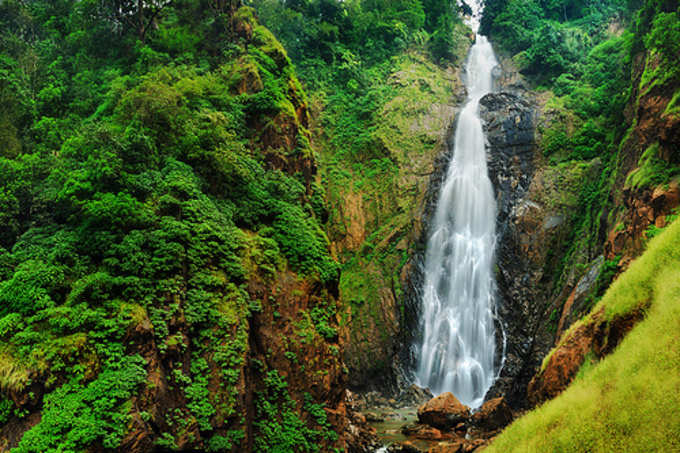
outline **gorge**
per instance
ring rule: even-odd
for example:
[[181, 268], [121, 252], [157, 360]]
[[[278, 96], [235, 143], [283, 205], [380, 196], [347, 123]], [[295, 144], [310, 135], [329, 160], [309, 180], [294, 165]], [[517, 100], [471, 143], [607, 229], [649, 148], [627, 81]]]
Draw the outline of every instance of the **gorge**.
[[676, 0], [218, 0], [129, 1], [71, 0], [0, 0], [0, 325], [0, 452], [336, 452], [541, 452], [680, 451], [679, 423], [680, 229], [680, 6]]

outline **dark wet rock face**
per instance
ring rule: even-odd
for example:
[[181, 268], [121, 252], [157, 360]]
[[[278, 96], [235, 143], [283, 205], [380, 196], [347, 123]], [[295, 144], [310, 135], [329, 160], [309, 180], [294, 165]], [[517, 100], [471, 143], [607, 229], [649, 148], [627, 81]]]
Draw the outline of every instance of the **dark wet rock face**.
[[541, 352], [550, 346], [553, 338], [547, 335], [538, 351], [534, 342], [546, 308], [546, 294], [541, 292], [545, 254], [535, 252], [535, 244], [541, 240], [528, 232], [538, 229], [542, 235], [549, 235], [553, 227], [561, 223], [559, 216], [543, 219], [542, 208], [530, 200], [528, 193], [534, 174], [534, 158], [536, 150], [535, 131], [535, 109], [528, 101], [516, 94], [501, 92], [487, 95], [480, 102], [480, 114], [483, 120], [487, 141], [488, 164], [489, 174], [497, 194], [497, 248], [496, 252], [498, 297], [497, 302], [498, 315], [503, 333], [498, 332], [498, 351], [499, 361], [505, 347], [505, 361], [499, 378], [487, 395], [487, 399], [504, 395], [512, 406], [519, 407], [524, 405], [527, 385], [540, 359]]
[[429, 388], [422, 388], [414, 384], [403, 391], [397, 398], [397, 400], [401, 407], [418, 406], [428, 401], [433, 398], [433, 395]]
[[[582, 275], [571, 271], [564, 283], [558, 283], [560, 264], [572, 227], [572, 220], [578, 207], [575, 201], [582, 180], [596, 177], [601, 169], [601, 163], [596, 159], [585, 166], [558, 168], [547, 165], [537, 142], [537, 125], [559, 120], [530, 94], [519, 91], [513, 93], [503, 92], [489, 94], [480, 100], [480, 114], [483, 120], [487, 141], [487, 158], [489, 174], [496, 192], [497, 204], [497, 236], [496, 255], [498, 364], [505, 348], [505, 357], [499, 377], [487, 394], [486, 400], [502, 396], [513, 409], [527, 408], [527, 386], [553, 344], [560, 329], [565, 329], [582, 314], [592, 284], [586, 285], [576, 302], [565, 310], [565, 318], [561, 323], [562, 307]], [[597, 278], [597, 272], [593, 272], [591, 280]]]

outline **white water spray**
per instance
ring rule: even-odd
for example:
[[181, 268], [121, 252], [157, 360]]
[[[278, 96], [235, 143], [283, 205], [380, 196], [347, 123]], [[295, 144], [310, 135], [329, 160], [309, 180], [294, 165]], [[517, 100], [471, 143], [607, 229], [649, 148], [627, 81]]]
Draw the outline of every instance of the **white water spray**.
[[[494, 360], [496, 348], [494, 321], [495, 283], [493, 271], [495, 239], [496, 203], [487, 170], [484, 135], [479, 114], [479, 100], [492, 90], [492, 70], [498, 64], [491, 46], [486, 37], [477, 34], [476, 40], [469, 53], [466, 71], [467, 102], [460, 113], [455, 134], [454, 154], [439, 199], [426, 251], [421, 323], [423, 338], [419, 352], [417, 374], [419, 384], [430, 388], [435, 394], [450, 391], [463, 403], [473, 408], [479, 407], [495, 378]], [[468, 25], [477, 33], [482, 6], [479, 1], [469, 2], [474, 14], [468, 21]]]

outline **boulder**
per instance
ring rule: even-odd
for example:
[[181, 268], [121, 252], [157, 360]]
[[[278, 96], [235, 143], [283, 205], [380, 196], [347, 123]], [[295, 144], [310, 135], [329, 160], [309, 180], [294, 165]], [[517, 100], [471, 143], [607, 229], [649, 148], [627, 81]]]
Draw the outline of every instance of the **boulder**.
[[423, 405], [419, 407], [417, 414], [419, 422], [436, 428], [446, 430], [468, 420], [470, 416], [469, 408], [461, 403], [452, 393], [446, 392], [432, 399]]
[[405, 390], [399, 395], [398, 400], [403, 406], [419, 406], [433, 398], [433, 395], [429, 389], [420, 387], [414, 384], [413, 384]]
[[427, 453], [459, 453], [463, 451], [463, 447], [465, 444], [465, 440], [458, 440], [453, 442], [441, 443], [430, 448]]
[[364, 415], [367, 421], [371, 423], [381, 423], [385, 421], [385, 417], [383, 415], [373, 412], [365, 412]]
[[422, 451], [410, 442], [404, 441], [405, 442], [400, 442], [390, 445], [387, 451], [390, 453], [423, 453]]
[[480, 409], [472, 416], [473, 424], [479, 428], [489, 431], [500, 429], [508, 425], [513, 419], [513, 413], [503, 397], [499, 397], [490, 400], [484, 403]]
[[402, 434], [408, 437], [425, 440], [442, 440], [444, 436], [440, 430], [429, 425], [413, 423], [414, 424], [408, 424], [403, 426], [401, 430]]

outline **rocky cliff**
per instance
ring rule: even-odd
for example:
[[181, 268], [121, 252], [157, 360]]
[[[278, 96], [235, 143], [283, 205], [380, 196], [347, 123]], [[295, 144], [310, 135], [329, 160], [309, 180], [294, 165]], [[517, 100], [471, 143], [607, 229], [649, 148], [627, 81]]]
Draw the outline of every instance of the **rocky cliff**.
[[649, 42], [647, 46], [634, 54], [631, 75], [631, 95], [624, 112], [628, 130], [621, 140], [617, 157], [617, 167], [607, 194], [609, 202], [600, 219], [600, 228], [604, 233], [596, 245], [603, 256], [583, 272], [578, 284], [566, 299], [561, 312], [556, 347], [533, 379], [529, 388], [529, 399], [534, 405], [560, 394], [570, 383], [589, 355], [598, 358], [610, 353], [636, 323], [643, 319], [646, 302], [642, 301], [614, 317], [606, 317], [598, 312], [591, 313], [587, 322], [566, 330], [589, 310], [588, 294], [601, 289], [597, 287], [597, 280], [605, 258], [609, 264], [611, 275], [623, 272], [646, 248], [649, 241], [677, 217], [680, 195], [678, 184], [680, 157], [678, 146], [680, 139], [680, 114], [672, 105], [680, 90], [680, 79], [671, 67], [673, 63]]
[[[322, 146], [321, 171], [327, 181], [330, 204], [329, 233], [335, 251], [343, 264], [340, 285], [340, 298], [347, 308], [344, 320], [347, 338], [345, 361], [349, 369], [350, 386], [358, 390], [375, 389], [390, 393], [398, 393], [399, 387], [409, 383], [404, 380], [398, 356], [406, 351], [410, 341], [418, 300], [408, 295], [412, 289], [412, 271], [417, 264], [410, 259], [422, 245], [427, 207], [432, 205], [433, 185], [429, 182], [446, 170], [446, 143], [455, 115], [456, 107], [464, 97], [457, 67], [435, 65], [425, 53], [411, 51], [395, 58], [395, 67], [384, 82], [380, 82], [376, 87], [389, 93], [376, 116], [372, 149], [367, 154], [383, 157], [356, 164], [335, 161], [336, 151], [327, 141], [332, 129], [320, 130], [316, 142]], [[458, 30], [459, 54], [464, 55], [470, 39]]]
[[498, 297], [498, 358], [505, 351], [505, 357], [499, 377], [486, 398], [504, 395], [513, 407], [523, 407], [526, 403], [526, 386], [554, 341], [555, 329], [553, 315], [556, 288], [555, 270], [563, 252], [562, 244], [570, 234], [570, 219], [576, 209], [579, 180], [593, 171], [589, 165], [570, 165], [557, 168], [548, 164], [542, 153], [540, 126], [559, 119], [555, 112], [546, 106], [545, 98], [537, 96], [527, 89], [522, 79], [514, 70], [511, 62], [504, 58], [497, 79], [500, 91], [485, 96], [480, 103], [480, 113], [484, 121], [487, 144], [489, 174], [496, 191], [498, 216], [497, 221], [498, 236], [496, 249]]

